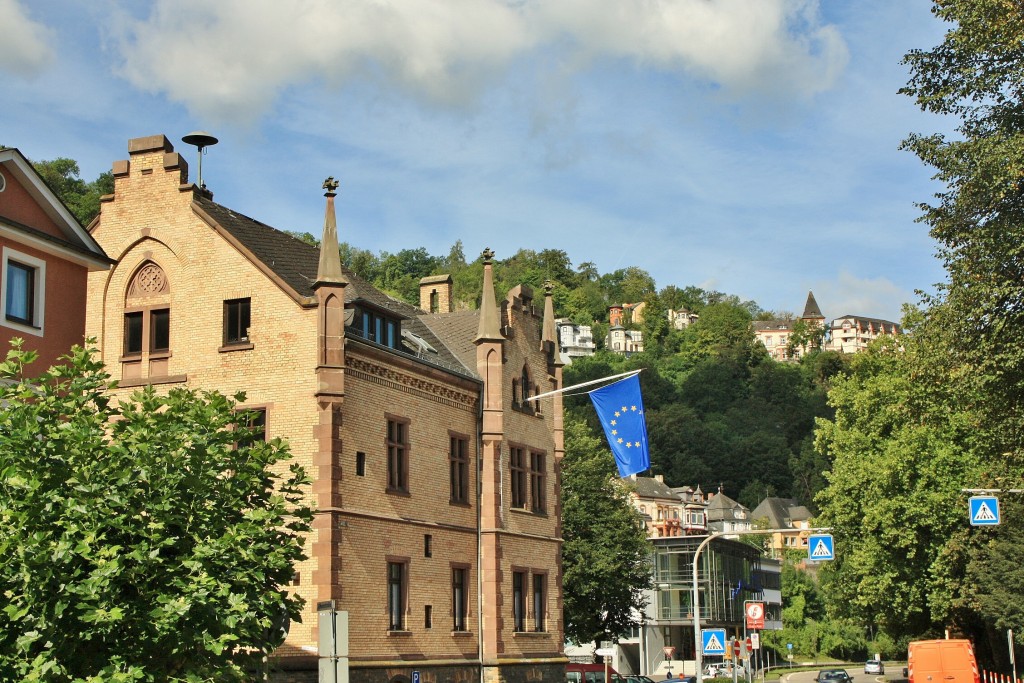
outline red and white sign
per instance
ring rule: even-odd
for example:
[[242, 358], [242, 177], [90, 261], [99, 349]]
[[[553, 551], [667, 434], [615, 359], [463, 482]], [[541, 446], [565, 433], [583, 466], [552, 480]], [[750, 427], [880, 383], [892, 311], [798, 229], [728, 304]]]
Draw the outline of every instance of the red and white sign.
[[765, 606], [763, 602], [750, 601], [746, 601], [745, 606], [746, 626], [747, 630], [760, 630], [764, 628], [765, 618]]

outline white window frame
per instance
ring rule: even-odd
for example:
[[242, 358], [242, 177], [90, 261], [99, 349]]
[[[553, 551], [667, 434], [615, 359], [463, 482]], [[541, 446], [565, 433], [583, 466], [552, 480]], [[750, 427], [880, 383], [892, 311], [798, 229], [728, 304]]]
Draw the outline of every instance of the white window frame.
[[[2, 252], [2, 268], [0, 268], [0, 325], [5, 327], [36, 336], [44, 336], [45, 302], [46, 261], [15, 250], [5, 245]], [[33, 308], [33, 325], [27, 325], [8, 320], [6, 306], [7, 300], [8, 264], [11, 259], [35, 269], [34, 297]]]

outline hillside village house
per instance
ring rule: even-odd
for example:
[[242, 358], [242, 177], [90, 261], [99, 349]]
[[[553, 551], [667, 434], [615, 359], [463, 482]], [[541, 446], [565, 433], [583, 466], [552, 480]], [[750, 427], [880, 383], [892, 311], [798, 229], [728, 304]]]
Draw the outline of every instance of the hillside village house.
[[[822, 349], [844, 353], [855, 353], [865, 350], [870, 342], [883, 335], [898, 335], [903, 333], [899, 324], [882, 319], [851, 315], [840, 316], [827, 325], [812, 292], [809, 291], [803, 313], [799, 319], [809, 327], [821, 329], [824, 334]], [[789, 349], [790, 338], [794, 331], [794, 319], [775, 319], [767, 321], [753, 321], [752, 326], [756, 339], [761, 342], [774, 360], [786, 360], [797, 359], [806, 354], [811, 348], [806, 344]]]
[[884, 335], [902, 335], [902, 329], [900, 325], [887, 320], [851, 315], [843, 315], [831, 322], [829, 340], [826, 346], [827, 349], [845, 353], [854, 353], [865, 350], [870, 342]]
[[0, 149], [0, 296], [0, 357], [5, 356], [13, 338], [22, 338], [24, 349], [36, 351], [40, 357], [29, 373], [38, 374], [52, 365], [74, 345], [84, 343], [87, 273], [104, 271], [110, 267], [110, 262], [103, 250], [51, 190], [18, 149]]
[[524, 398], [561, 387], [562, 365], [558, 355], [550, 290], [539, 303], [528, 286], [517, 287], [499, 302], [494, 294], [491, 252], [486, 252], [480, 310], [453, 312], [450, 278], [427, 278], [421, 286], [421, 308], [390, 298], [341, 266], [334, 202], [336, 183], [327, 179], [323, 240], [317, 249], [214, 201], [212, 193], [189, 182], [187, 164], [163, 134], [129, 140], [129, 159], [114, 163], [115, 193], [105, 198], [91, 234], [116, 261], [110, 270], [93, 270], [88, 280], [87, 333], [98, 338], [100, 351], [120, 395], [142, 385], [193, 387], [247, 395], [245, 406], [260, 412], [267, 437], [283, 437], [314, 480], [310, 497], [319, 512], [291, 588], [307, 601], [302, 624], [293, 624], [273, 663], [289, 681], [317, 681], [317, 603], [330, 601], [349, 614], [349, 678], [355, 683], [409, 683], [415, 670], [423, 681], [557, 681], [564, 676], [560, 551], [561, 523], [559, 464], [563, 454], [561, 398], [526, 403]]

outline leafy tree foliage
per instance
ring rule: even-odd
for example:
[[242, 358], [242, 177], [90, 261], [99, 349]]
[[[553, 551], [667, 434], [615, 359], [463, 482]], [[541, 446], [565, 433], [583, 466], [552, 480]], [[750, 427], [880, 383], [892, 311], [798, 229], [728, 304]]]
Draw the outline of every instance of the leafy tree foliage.
[[918, 363], [930, 361], [931, 350], [916, 339], [902, 339], [902, 351], [892, 338], [853, 358], [850, 375], [836, 381], [828, 397], [836, 409], [835, 421], [819, 421], [818, 444], [834, 463], [827, 477], [830, 485], [817, 495], [821, 510], [819, 524], [832, 527], [838, 550], [836, 560], [822, 571], [835, 613], [877, 626], [890, 633], [926, 633], [949, 612], [932, 613], [941, 590], [939, 558], [950, 536], [965, 522], [960, 490], [978, 468], [974, 456], [964, 444], [971, 422], [968, 415], [949, 415], [940, 386], [924, 379], [926, 370]]
[[564, 587], [564, 622], [567, 637], [580, 643], [597, 642], [622, 636], [638, 624], [638, 617], [644, 605], [643, 592], [651, 587], [652, 576], [650, 561], [652, 550], [647, 540], [643, 521], [629, 501], [626, 491], [617, 476], [612, 455], [580, 419], [567, 419], [566, 424], [566, 454], [563, 461], [562, 482], [563, 527], [565, 539], [563, 550]]
[[290, 452], [280, 440], [259, 441], [232, 399], [216, 393], [173, 388], [165, 397], [148, 388], [119, 403], [108, 394], [109, 378], [91, 350], [75, 347], [65, 361], [33, 379], [24, 378], [25, 365], [36, 357], [16, 344], [0, 367], [0, 548], [5, 560], [0, 565], [0, 680], [176, 681], [245, 680], [282, 639], [285, 617], [298, 618], [302, 599], [285, 591], [303, 554], [301, 536], [310, 529], [311, 511], [301, 502], [308, 478], [296, 464], [284, 470]]
[[80, 169], [78, 163], [71, 159], [61, 157], [53, 160], [32, 162], [35, 169], [47, 184], [68, 208], [78, 221], [87, 226], [100, 211], [100, 198], [104, 195], [114, 193], [114, 180], [111, 172], [102, 173], [95, 181], [87, 182], [80, 178]]

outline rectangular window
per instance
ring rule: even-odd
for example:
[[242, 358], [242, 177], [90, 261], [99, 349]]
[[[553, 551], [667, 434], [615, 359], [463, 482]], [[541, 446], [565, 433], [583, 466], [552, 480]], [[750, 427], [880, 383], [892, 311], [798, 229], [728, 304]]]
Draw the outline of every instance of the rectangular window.
[[466, 602], [467, 590], [467, 570], [461, 567], [452, 569], [453, 631], [466, 631], [466, 626], [467, 606]]
[[4, 247], [2, 253], [2, 273], [0, 305], [0, 324], [37, 336], [43, 336], [46, 261]]
[[356, 452], [356, 476], [365, 476], [365, 461], [366, 457], [364, 452]]
[[408, 423], [390, 419], [387, 422], [387, 487], [389, 491], [395, 492], [408, 493]]
[[34, 325], [35, 291], [36, 269], [32, 267], [9, 259], [7, 263], [6, 319], [10, 321], [28, 325]]
[[531, 508], [534, 513], [544, 513], [546, 505], [545, 486], [546, 481], [545, 468], [545, 453], [531, 452], [530, 457], [530, 482]]
[[525, 572], [513, 572], [513, 597], [512, 601], [513, 617], [513, 625], [514, 631], [519, 632], [525, 631], [525, 604], [526, 576]]
[[527, 504], [526, 471], [525, 452], [522, 448], [512, 447], [510, 451], [511, 497], [511, 504], [513, 508], [526, 508]]
[[249, 340], [250, 312], [251, 302], [250, 298], [245, 298], [224, 301], [223, 345], [246, 344]]
[[143, 312], [132, 312], [125, 314], [124, 351], [123, 355], [128, 356], [141, 354], [143, 345]]
[[424, 629], [432, 629], [432, 605], [425, 605], [424, 612]]
[[258, 442], [266, 442], [266, 430], [267, 412], [266, 408], [247, 408], [240, 410], [244, 415], [244, 426], [247, 430], [251, 430], [247, 436], [240, 438], [236, 442], [236, 448], [241, 447], [248, 447]]
[[151, 310], [150, 351], [155, 352], [164, 352], [169, 350], [169, 309]]
[[546, 576], [543, 574], [533, 574], [533, 601], [534, 623], [534, 631], [539, 632], [545, 631], [546, 601]]
[[464, 504], [469, 502], [469, 473], [468, 450], [468, 439], [451, 435], [449, 460], [450, 470], [450, 502]]
[[396, 631], [405, 630], [404, 616], [405, 612], [405, 576], [406, 564], [401, 562], [388, 562], [388, 600], [389, 630]]
[[432, 535], [428, 534], [424, 534], [424, 556], [428, 558], [432, 557]]

